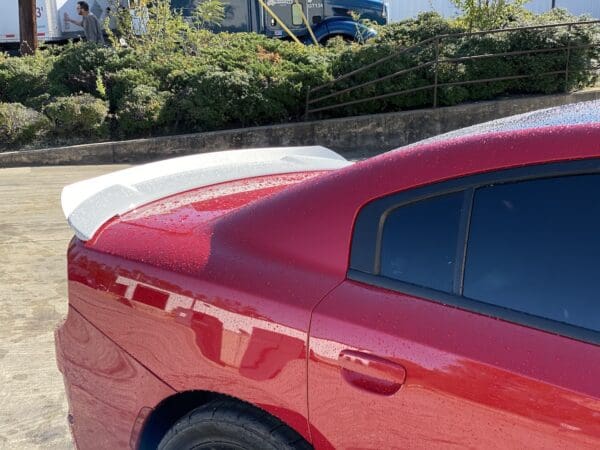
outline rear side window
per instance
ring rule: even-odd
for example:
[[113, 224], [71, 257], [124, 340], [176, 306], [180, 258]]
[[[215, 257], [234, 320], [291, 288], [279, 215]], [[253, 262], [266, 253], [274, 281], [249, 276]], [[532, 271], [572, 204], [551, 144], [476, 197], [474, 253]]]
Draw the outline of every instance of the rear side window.
[[380, 274], [389, 278], [445, 292], [452, 292], [457, 248], [457, 241], [464, 193], [455, 193], [420, 201], [394, 209], [388, 215], [384, 224], [381, 246], [381, 263]]
[[468, 242], [463, 293], [465, 297], [541, 317], [593, 330], [600, 332], [600, 175], [583, 175], [528, 181], [480, 188], [475, 191]]

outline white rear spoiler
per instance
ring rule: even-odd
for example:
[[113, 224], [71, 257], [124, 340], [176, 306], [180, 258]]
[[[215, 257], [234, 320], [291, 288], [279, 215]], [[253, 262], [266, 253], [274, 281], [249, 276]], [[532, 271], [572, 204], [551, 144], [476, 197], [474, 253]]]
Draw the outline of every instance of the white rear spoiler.
[[187, 190], [225, 182], [260, 176], [300, 172], [339, 169], [352, 163], [328, 148], [317, 146], [311, 147], [291, 147], [225, 151], [180, 157], [133, 167], [69, 185], [63, 188], [61, 199], [64, 214], [78, 238], [85, 241], [89, 240], [104, 223], [113, 217], [132, 210], [141, 205]]

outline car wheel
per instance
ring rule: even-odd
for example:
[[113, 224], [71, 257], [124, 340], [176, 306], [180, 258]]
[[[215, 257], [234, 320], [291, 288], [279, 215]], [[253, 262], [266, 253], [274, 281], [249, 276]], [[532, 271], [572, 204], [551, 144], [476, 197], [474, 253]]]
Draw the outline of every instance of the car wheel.
[[302, 438], [299, 434], [271, 415], [250, 405], [229, 399], [219, 399], [202, 406], [192, 411], [179, 420], [167, 433], [158, 446], [158, 450], [185, 450], [189, 449], [234, 450], [297, 450], [312, 449], [311, 445]]

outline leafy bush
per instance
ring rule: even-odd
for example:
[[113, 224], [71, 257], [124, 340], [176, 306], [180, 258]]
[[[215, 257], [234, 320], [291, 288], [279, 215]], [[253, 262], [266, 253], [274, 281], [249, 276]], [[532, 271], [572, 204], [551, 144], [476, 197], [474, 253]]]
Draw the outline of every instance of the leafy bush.
[[158, 79], [148, 72], [141, 69], [133, 68], [126, 68], [118, 72], [107, 74], [106, 80], [109, 101], [111, 110], [115, 111], [120, 108], [129, 93], [132, 93], [134, 89], [140, 86], [144, 86], [158, 88], [160, 83]]
[[235, 34], [219, 34], [219, 44], [205, 46], [195, 56], [184, 61], [176, 58], [177, 65], [165, 76], [156, 75], [161, 81], [160, 90], [170, 90], [174, 95], [170, 102], [177, 128], [184, 131], [211, 130], [226, 127], [257, 125], [296, 119], [302, 114], [307, 87], [323, 83], [331, 79], [330, 68], [331, 54], [326, 50], [316, 47], [306, 47], [291, 43], [269, 39], [263, 36], [243, 33]]
[[0, 60], [0, 101], [7, 102], [24, 102], [30, 97], [34, 97], [45, 93], [49, 89], [48, 72], [52, 69], [53, 58], [48, 57], [41, 53], [31, 56], [27, 56], [18, 58], [14, 57], [5, 57]]
[[171, 54], [158, 57], [152, 61], [145, 67], [140, 69], [158, 83], [159, 90], [170, 90], [174, 79], [176, 75], [189, 70], [193, 70], [203, 65], [206, 61], [196, 56], [190, 56], [182, 54]]
[[[258, 110], [266, 110], [264, 103], [266, 99], [261, 91], [261, 80], [249, 73], [241, 70], [236, 70], [225, 72], [216, 67], [205, 66], [192, 72], [186, 72], [177, 77], [174, 82], [177, 92], [171, 104], [171, 109], [176, 117], [176, 124], [188, 130], [201, 131], [211, 130], [231, 125], [248, 125], [259, 119]], [[276, 105], [272, 105], [270, 120], [275, 115], [280, 112]]]
[[[502, 77], [536, 75], [531, 77], [473, 85], [469, 88], [469, 98], [474, 100], [495, 98], [499, 95], [530, 94], [539, 93], [548, 94], [573, 90], [594, 83], [595, 75], [592, 69], [593, 63], [600, 55], [599, 47], [586, 49], [582, 47], [599, 41], [600, 33], [595, 33], [591, 28], [575, 27], [570, 31], [565, 27], [561, 28], [527, 30], [483, 36], [476, 39], [464, 39], [457, 50], [456, 55], [478, 55], [517, 52], [527, 50], [538, 51], [538, 53], [496, 57], [479, 60], [468, 61], [461, 65], [464, 75], [464, 80], [488, 79]], [[567, 68], [567, 56], [570, 76], [567, 78], [563, 72]], [[572, 48], [569, 53], [565, 50], [570, 43]]]
[[[160, 55], [176, 53], [188, 42], [188, 35], [194, 31], [193, 27], [185, 20], [181, 11], [172, 9], [170, 0], [154, 0], [150, 2], [131, 2], [131, 8], [121, 8], [117, 6], [112, 9], [117, 13], [113, 16], [118, 32], [118, 37], [110, 31], [109, 38], [115, 48], [119, 48], [123, 41], [128, 47], [141, 54], [145, 54], [152, 59]], [[140, 20], [132, 21], [132, 15], [136, 16]], [[119, 5], [118, 0], [112, 0], [114, 4]]]
[[120, 105], [118, 116], [118, 127], [120, 135], [126, 137], [132, 136], [149, 135], [153, 131], [160, 130], [167, 125], [174, 121], [167, 116], [165, 108], [170, 97], [170, 93], [162, 91], [157, 91], [156, 87], [141, 85], [135, 87], [125, 95]]
[[[580, 26], [540, 29], [530, 29], [498, 33], [471, 35], [455, 32], [463, 30], [436, 15], [430, 13], [385, 28], [377, 39], [378, 43], [345, 48], [332, 63], [332, 71], [335, 78], [381, 60], [382, 62], [320, 91], [320, 97], [345, 89], [349, 91], [313, 104], [316, 108], [348, 103], [349, 105], [320, 113], [321, 118], [349, 115], [376, 113], [432, 106], [434, 101], [434, 85], [437, 77], [438, 87], [436, 96], [438, 105], [453, 105], [466, 101], [493, 99], [500, 96], [541, 93], [546, 94], [568, 91], [594, 84], [598, 76], [593, 67], [600, 58], [600, 27]], [[441, 32], [452, 34], [439, 41], [432, 41], [413, 47], [415, 40], [411, 37], [416, 30], [419, 40]], [[543, 15], [540, 20], [544, 24], [558, 17], [563, 21], [575, 21], [579, 19], [560, 11]], [[532, 25], [530, 16], [519, 16], [520, 25]], [[564, 71], [567, 66], [567, 53], [568, 57], [569, 77], [565, 76]], [[534, 51], [529, 54], [513, 54], [521, 51]], [[440, 59], [436, 69], [436, 50]], [[484, 55], [476, 59], [461, 59]], [[569, 53], [565, 50], [570, 43], [571, 49]], [[494, 80], [485, 83], [480, 80]], [[588, 45], [592, 48], [581, 48]]]
[[[210, 21], [186, 22], [181, 13], [170, 11], [168, 0], [156, 0], [137, 10], [146, 23], [146, 33], [141, 34], [132, 28], [130, 12], [122, 9], [118, 14], [119, 36], [111, 35], [112, 49], [82, 42], [42, 50], [32, 57], [13, 58], [0, 53], [0, 101], [21, 103], [46, 114], [55, 128], [48, 136], [60, 143], [106, 136], [109, 126], [114, 137], [131, 137], [259, 125], [297, 120], [303, 115], [307, 90], [385, 58], [384, 62], [320, 90], [319, 96], [347, 88], [345, 93], [311, 105], [317, 107], [346, 102], [347, 106], [321, 113], [322, 118], [394, 111], [432, 106], [434, 102], [433, 84], [437, 78], [437, 105], [453, 105], [467, 101], [492, 99], [500, 96], [560, 92], [592, 85], [596, 80], [596, 73], [591, 70], [600, 58], [600, 27], [580, 26], [495, 34], [463, 35], [473, 27], [537, 25], [578, 20], [561, 9], [537, 16], [527, 12], [514, 2], [491, 0], [480, 5], [500, 8], [498, 17], [468, 15], [469, 11], [457, 20], [448, 20], [435, 13], [426, 13], [412, 19], [377, 28], [380, 34], [363, 45], [344, 43], [334, 39], [326, 46], [304, 46], [251, 33], [214, 33], [197, 27]], [[219, 0], [202, 3], [211, 20], [218, 20]], [[532, 55], [492, 55], [523, 50], [536, 50]], [[562, 73], [567, 64], [567, 53], [564, 49], [570, 42], [569, 77]], [[479, 7], [479, 1], [457, 0], [464, 6]], [[507, 80], [478, 83], [472, 81], [510, 76]], [[437, 46], [433, 37], [447, 35]], [[463, 58], [485, 54], [476, 61]], [[493, 24], [486, 23], [488, 19], [501, 20]], [[428, 45], [415, 45], [429, 39]], [[580, 47], [595, 44], [590, 50]]]
[[50, 126], [49, 122], [43, 115], [36, 111], [26, 107], [18, 103], [0, 103], [0, 150], [7, 150], [32, 143], [35, 139], [47, 132]]
[[485, 30], [496, 29], [505, 27], [516, 20], [516, 18], [526, 15], [531, 16], [523, 7], [532, 0], [489, 0], [482, 2], [479, 0], [450, 0], [463, 14], [459, 17], [458, 22], [465, 25], [470, 30]]
[[369, 44], [388, 44], [400, 47], [408, 47], [414, 45], [427, 39], [446, 34], [462, 33], [468, 31], [465, 27], [458, 23], [449, 20], [434, 12], [427, 12], [419, 15], [415, 18], [393, 23], [380, 28], [379, 33]]
[[52, 101], [53, 97], [48, 93], [45, 93], [34, 97], [30, 97], [24, 100], [23, 104], [28, 107], [34, 109], [39, 112], [43, 112], [44, 107]]
[[79, 136], [94, 137], [103, 136], [107, 130], [105, 120], [108, 113], [108, 108], [105, 102], [95, 98], [87, 93], [82, 95], [67, 97], [59, 97], [52, 101], [44, 108], [44, 112], [51, 121], [53, 125], [53, 133], [57, 136]]
[[197, 4], [192, 13], [192, 18], [194, 25], [200, 28], [208, 28], [212, 27], [219, 28], [226, 16], [226, 10], [223, 1], [219, 0], [203, 0]]
[[77, 94], [81, 92], [93, 94], [97, 96], [98, 78], [109, 72], [114, 72], [127, 67], [134, 67], [138, 63], [129, 50], [125, 49], [115, 50], [111, 48], [102, 47], [92, 43], [77, 43], [65, 46], [65, 48], [56, 59], [48, 76], [51, 87], [51, 94], [59, 95]]

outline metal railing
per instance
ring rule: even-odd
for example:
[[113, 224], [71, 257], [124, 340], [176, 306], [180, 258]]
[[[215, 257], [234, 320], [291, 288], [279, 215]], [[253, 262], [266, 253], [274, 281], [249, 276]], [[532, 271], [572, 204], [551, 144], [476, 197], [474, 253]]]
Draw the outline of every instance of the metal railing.
[[[571, 36], [574, 28], [582, 26], [589, 27], [600, 25], [600, 20], [594, 20], [546, 25], [512, 28], [466, 33], [446, 34], [430, 38], [409, 47], [403, 48], [360, 68], [342, 75], [335, 79], [318, 87], [312, 88], [307, 91], [304, 120], [308, 120], [311, 114], [332, 110], [376, 100], [381, 100], [422, 91], [433, 90], [432, 103], [433, 109], [439, 106], [439, 88], [522, 79], [554, 75], [564, 75], [565, 89], [568, 91], [571, 53], [576, 50], [586, 49], [600, 46], [598, 42], [594, 42], [584, 45], [573, 45]], [[558, 47], [524, 50], [456, 57], [441, 57], [441, 50], [445, 41], [469, 37], [535, 30], [567, 28], [567, 45]], [[441, 64], [456, 64], [493, 58], [518, 56], [565, 52], [565, 66], [559, 70], [537, 73], [518, 74], [512, 75], [461, 81], [439, 82], [439, 69]], [[318, 103], [357, 91], [363, 88], [376, 85], [433, 66], [433, 83], [423, 86], [361, 98], [353, 100], [319, 106]], [[342, 81], [348, 80], [357, 75], [376, 68], [389, 61], [404, 55], [429, 49], [433, 50], [434, 58], [430, 61], [339, 90], [315, 97], [315, 94], [328, 88], [333, 88]], [[600, 66], [593, 66], [586, 69], [590, 71], [597, 71]]]

